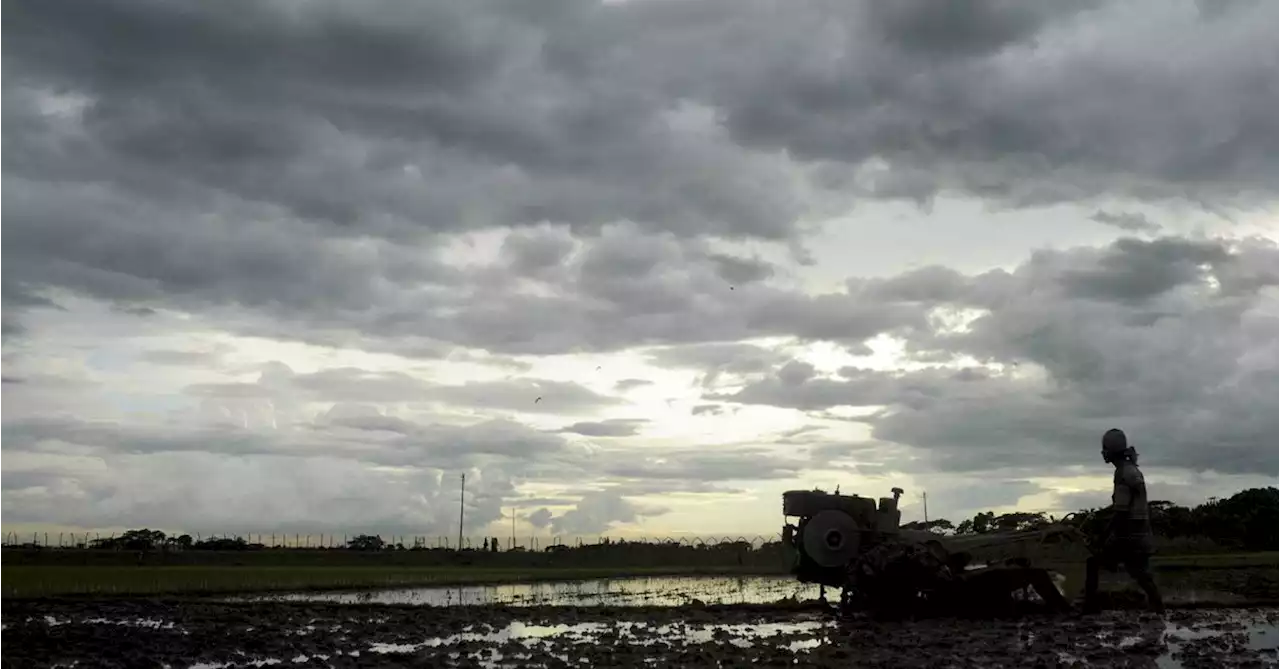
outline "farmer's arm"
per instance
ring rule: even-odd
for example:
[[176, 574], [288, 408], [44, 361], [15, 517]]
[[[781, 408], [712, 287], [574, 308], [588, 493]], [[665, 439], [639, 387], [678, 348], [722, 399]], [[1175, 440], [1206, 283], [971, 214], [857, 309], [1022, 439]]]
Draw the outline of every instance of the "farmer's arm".
[[1133, 498], [1133, 490], [1129, 476], [1123, 476], [1116, 481], [1113, 494], [1113, 503], [1110, 509], [1110, 517], [1103, 543], [1108, 543], [1118, 537], [1124, 535], [1127, 531], [1127, 527], [1131, 514], [1131, 506]]

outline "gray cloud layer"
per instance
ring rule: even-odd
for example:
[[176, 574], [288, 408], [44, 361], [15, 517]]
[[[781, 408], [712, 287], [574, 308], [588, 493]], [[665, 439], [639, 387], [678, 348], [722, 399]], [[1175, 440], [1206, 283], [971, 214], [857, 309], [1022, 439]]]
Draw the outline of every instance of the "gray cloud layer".
[[[797, 289], [792, 267], [757, 249], [785, 249], [799, 266], [814, 222], [872, 200], [928, 201], [945, 192], [1003, 207], [1070, 202], [1105, 226], [1155, 235], [1158, 227], [1123, 204], [1199, 203], [1215, 211], [1275, 207], [1277, 172], [1277, 3], [1072, 0], [929, 2], [726, 0], [356, 3], [337, 0], [224, 2], [18, 0], [7, 7], [3, 31], [3, 333], [6, 349], [5, 401], [18, 409], [4, 425], [6, 519], [108, 524], [131, 516], [219, 524], [276, 510], [276, 524], [320, 522], [297, 511], [315, 504], [333, 524], [364, 517], [387, 528], [446, 528], [452, 517], [440, 471], [473, 471], [478, 519], [495, 519], [516, 482], [609, 479], [620, 483], [564, 512], [529, 520], [562, 531], [592, 531], [662, 512], [626, 498], [676, 489], [714, 491], [716, 481], [794, 477], [806, 463], [753, 448], [638, 457], [627, 450], [643, 424], [594, 415], [623, 401], [573, 383], [531, 378], [452, 384], [343, 366], [306, 374], [271, 364], [257, 383], [193, 382], [179, 401], [198, 405], [195, 425], [164, 412], [130, 425], [65, 416], [99, 381], [59, 376], [57, 363], [33, 355], [29, 317], [86, 297], [157, 325], [190, 315], [192, 326], [282, 340], [529, 369], [511, 356], [649, 349], [653, 365], [702, 371], [699, 383], [716, 403], [767, 404], [824, 413], [843, 405], [885, 407], [867, 420], [876, 440], [948, 472], [1064, 464], [1112, 424], [1129, 429], [1147, 457], [1192, 470], [1275, 472], [1276, 245], [1171, 236], [1034, 254], [1015, 270], [972, 275], [934, 266], [813, 294]], [[809, 364], [741, 340], [764, 337], [830, 342], [858, 352], [876, 335], [900, 337], [917, 360], [1019, 364], [1020, 375], [937, 369], [892, 374], [852, 369], [833, 379]], [[219, 366], [222, 350], [152, 350], [139, 357], [152, 370]], [[201, 480], [255, 484], [260, 492], [237, 500], [225, 484], [183, 501]], [[113, 456], [111, 472], [70, 464], [84, 454]], [[554, 427], [535, 431], [509, 416], [551, 413]], [[858, 464], [867, 473], [910, 462], [897, 454]], [[982, 314], [961, 332], [943, 326], [961, 309]], [[498, 248], [468, 247], [463, 233], [493, 234]], [[651, 383], [634, 378], [614, 381], [619, 395]], [[582, 452], [579, 442], [608, 437], [610, 449]], [[228, 453], [262, 460], [257, 475]], [[691, 407], [709, 421], [720, 404]]]
[[875, 439], [921, 448], [938, 469], [973, 472], [998, 467], [1054, 467], [1077, 463], [1105, 429], [1122, 426], [1148, 458], [1165, 466], [1243, 474], [1265, 474], [1277, 470], [1277, 357], [1277, 249], [1273, 242], [1256, 241], [1236, 243], [1163, 238], [1146, 243], [1125, 238], [1104, 249], [1038, 253], [1015, 271], [966, 276], [935, 267], [880, 281], [851, 282], [868, 300], [907, 303], [930, 309], [978, 309], [983, 311], [963, 332], [924, 328], [907, 332], [908, 351], [923, 360], [949, 360], [964, 355], [1017, 372], [1001, 374], [978, 366], [888, 373], [847, 367], [837, 379], [814, 377], [812, 366], [790, 361], [733, 393], [710, 394], [715, 399], [819, 411], [837, 406], [884, 407], [869, 419]]

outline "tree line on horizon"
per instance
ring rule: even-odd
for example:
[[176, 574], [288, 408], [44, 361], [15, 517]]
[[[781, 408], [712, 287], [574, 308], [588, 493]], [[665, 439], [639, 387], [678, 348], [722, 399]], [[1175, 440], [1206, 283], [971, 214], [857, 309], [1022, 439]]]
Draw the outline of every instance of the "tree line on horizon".
[[[1280, 521], [1280, 494], [1275, 486], [1243, 490], [1225, 499], [1211, 498], [1198, 506], [1186, 507], [1162, 499], [1148, 503], [1153, 534], [1170, 539], [1197, 538], [1206, 539], [1222, 546], [1247, 550], [1276, 550], [1278, 546], [1277, 526]], [[1093, 537], [1101, 536], [1108, 522], [1110, 509], [1105, 507], [1082, 510], [1058, 519], [1045, 513], [1019, 512], [997, 515], [989, 511], [980, 513], [957, 524], [944, 518], [902, 524], [902, 529], [925, 530], [944, 535], [965, 535], [1032, 530], [1054, 523], [1065, 523], [1078, 527], [1087, 535]]]

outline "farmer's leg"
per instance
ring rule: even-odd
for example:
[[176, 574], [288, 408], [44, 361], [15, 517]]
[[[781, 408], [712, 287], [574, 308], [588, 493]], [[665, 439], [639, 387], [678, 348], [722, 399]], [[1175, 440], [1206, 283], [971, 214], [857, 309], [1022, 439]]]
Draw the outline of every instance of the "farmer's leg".
[[1084, 608], [1086, 612], [1095, 612], [1100, 609], [1098, 601], [1099, 574], [1103, 561], [1100, 556], [1089, 556], [1086, 561], [1086, 571], [1084, 601]]
[[1139, 553], [1125, 557], [1124, 562], [1126, 571], [1135, 581], [1146, 594], [1149, 608], [1156, 611], [1163, 611], [1163, 599], [1155, 582], [1150, 567], [1149, 555], [1145, 553]]

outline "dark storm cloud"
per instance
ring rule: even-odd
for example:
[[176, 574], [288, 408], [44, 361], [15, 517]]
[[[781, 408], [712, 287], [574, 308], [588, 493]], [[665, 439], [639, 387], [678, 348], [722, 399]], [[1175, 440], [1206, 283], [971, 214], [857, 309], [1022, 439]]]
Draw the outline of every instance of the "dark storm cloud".
[[22, 311], [34, 307], [56, 309], [62, 309], [56, 302], [40, 294], [40, 288], [27, 285], [18, 281], [16, 276], [12, 277], [7, 272], [3, 278], [4, 282], [0, 294], [3, 305], [3, 313], [0, 317], [0, 336], [6, 341], [19, 339], [27, 332], [19, 317]]
[[639, 433], [640, 428], [649, 421], [634, 419], [611, 419], [602, 421], [582, 421], [562, 428], [560, 432], [572, 433], [592, 437], [621, 437], [634, 436]]
[[731, 284], [745, 284], [750, 282], [763, 280], [772, 276], [774, 272], [772, 265], [757, 258], [742, 258], [721, 254], [711, 254], [710, 259], [715, 265], [718, 274]]
[[[67, 418], [52, 418], [6, 421], [2, 429], [6, 453], [82, 453], [86, 448], [98, 456], [152, 456], [160, 454], [210, 454], [233, 456], [354, 459], [360, 462], [397, 467], [426, 468], [460, 471], [479, 466], [528, 470], [535, 463], [575, 472], [574, 457], [563, 439], [507, 420], [490, 420], [464, 426], [426, 423], [381, 416], [374, 412], [348, 409], [332, 412], [313, 423], [268, 430], [252, 430], [229, 424], [202, 424], [189, 419], [157, 424], [125, 424], [113, 421], [92, 421]], [[381, 437], [370, 432], [383, 431]]]
[[[715, 388], [724, 375], [737, 376], [753, 375], [768, 371], [775, 365], [786, 362], [788, 358], [785, 353], [746, 343], [706, 343], [662, 348], [650, 351], [648, 358], [651, 363], [663, 367], [696, 369], [701, 372], [698, 383], [705, 388]], [[716, 405], [711, 406], [703, 411], [711, 411]], [[700, 411], [696, 407], [693, 414], [697, 415]]]
[[[430, 333], [472, 346], [529, 354], [613, 350], [641, 345], [734, 341], [752, 337], [792, 335], [805, 339], [830, 339], [854, 343], [878, 333], [925, 323], [925, 312], [913, 305], [885, 305], [864, 309], [853, 295], [836, 293], [816, 296], [759, 283], [729, 291], [706, 245], [667, 234], [647, 234], [631, 224], [607, 227], [597, 236], [582, 239], [582, 247], [571, 260], [543, 277], [538, 292], [472, 289], [470, 302], [458, 305], [451, 319], [426, 319], [421, 311], [387, 319], [391, 332]], [[707, 355], [732, 355], [732, 343], [719, 353], [708, 343]], [[722, 363], [737, 368], [737, 363], [726, 360]], [[529, 285], [535, 281], [526, 277], [521, 283]]]
[[653, 382], [645, 379], [624, 379], [617, 382], [614, 387], [615, 391], [620, 392], [625, 392], [653, 384]]
[[[63, 3], [24, 1], [10, 6], [4, 28], [4, 121], [11, 134], [3, 149], [6, 282], [34, 291], [52, 285], [144, 307], [245, 306], [294, 337], [383, 348], [408, 335], [453, 342], [528, 352], [737, 337], [777, 329], [777, 321], [812, 320], [812, 337], [889, 327], [831, 301], [806, 304], [766, 294], [747, 299], [745, 323], [719, 309], [724, 282], [765, 278], [772, 270], [757, 260], [717, 255], [694, 286], [658, 279], [663, 242], [636, 249], [640, 261], [611, 264], [601, 243], [581, 265], [582, 294], [474, 308], [477, 280], [440, 264], [436, 234], [509, 225], [568, 224], [552, 236], [512, 237], [503, 251], [507, 271], [549, 277], [572, 256], [573, 239], [620, 220], [686, 238], [709, 234], [796, 242], [796, 219], [843, 211], [853, 196], [926, 199], [943, 187], [1013, 204], [1120, 194], [1155, 199], [1186, 196], [1217, 206], [1272, 200], [1276, 184], [1275, 2], [1239, 3], [1207, 20], [1185, 3], [964, 2], [939, 15], [929, 3], [809, 3], [798, 7], [773, 0], [598, 4], [593, 2], [360, 4], [336, 2], [171, 3], [102, 1]], [[611, 320], [633, 336], [588, 329], [574, 342], [532, 332], [549, 324], [610, 321], [624, 300], [636, 318]], [[587, 281], [634, 271], [638, 282]], [[21, 333], [21, 322], [6, 314], [5, 335]], [[821, 324], [814, 313], [847, 315]], [[603, 308], [586, 307], [581, 299], [609, 301]], [[447, 321], [424, 316], [462, 310]], [[6, 311], [21, 302], [6, 290]], [[699, 310], [707, 323], [683, 317]]]
[[1099, 210], [1090, 217], [1093, 221], [1128, 232], [1158, 232], [1162, 229], [1160, 225], [1152, 221], [1140, 212], [1111, 212]]
[[[1102, 9], [1077, 13], [1066, 2], [1036, 3], [964, 3], [963, 21], [946, 21], [946, 38], [940, 32], [945, 16], [928, 3], [870, 3], [870, 15], [885, 19], [869, 22], [831, 14], [824, 25], [810, 15], [773, 27], [776, 50], [752, 60], [762, 75], [720, 78], [718, 102], [736, 139], [754, 146], [784, 147], [803, 157], [859, 164], [875, 156], [886, 166], [851, 182], [878, 195], [922, 200], [946, 186], [1013, 203], [1074, 200], [1110, 192], [1148, 198], [1181, 197], [1259, 202], [1274, 199], [1276, 174], [1275, 31], [1268, 27], [1277, 19], [1275, 3], [1255, 2], [1213, 22], [1202, 21], [1187, 3], [1097, 3]], [[812, 19], [812, 32], [802, 40], [795, 24]], [[909, 57], [911, 52], [947, 56], [932, 61]], [[1178, 61], [1178, 70], [1153, 65]]]
[[575, 242], [568, 230], [561, 228], [547, 230], [519, 231], [507, 237], [502, 246], [502, 254], [508, 258], [510, 270], [519, 275], [531, 275], [536, 276], [554, 268], [561, 266], [575, 249]]
[[217, 383], [193, 384], [187, 388], [187, 392], [196, 396], [218, 398], [242, 398], [271, 397], [296, 393], [300, 396], [319, 401], [394, 402], [424, 402], [431, 394], [433, 385], [410, 375], [397, 372], [372, 372], [355, 368], [332, 368], [310, 373], [296, 373], [283, 363], [275, 362], [270, 364], [262, 373], [259, 381], [252, 383]]
[[62, 478], [58, 473], [43, 471], [4, 471], [0, 482], [3, 489], [11, 491], [19, 491], [34, 488], [43, 488], [52, 487], [61, 483]]
[[435, 384], [401, 372], [377, 372], [354, 368], [329, 368], [310, 373], [296, 373], [286, 365], [276, 362], [269, 364], [257, 382], [193, 384], [186, 389], [189, 394], [209, 399], [259, 399], [280, 402], [316, 401], [343, 402], [400, 403], [438, 402], [454, 406], [536, 413], [574, 414], [619, 403], [618, 399], [598, 394], [576, 383], [526, 378], [498, 381], [468, 382], [458, 385]]
[[555, 534], [593, 534], [606, 531], [616, 523], [631, 523], [642, 517], [658, 516], [667, 513], [668, 509], [660, 507], [639, 505], [613, 490], [604, 490], [585, 494], [574, 508], [550, 519], [549, 524]]
[[1150, 243], [1146, 243], [1125, 239], [1118, 241], [1091, 268], [1067, 271], [1062, 281], [1069, 296], [1139, 303], [1155, 298], [1181, 286], [1202, 283], [1214, 264], [1228, 264], [1231, 259], [1229, 252], [1216, 242], [1195, 242], [1174, 238], [1163, 238]]
[[532, 526], [539, 529], [543, 529], [550, 525], [553, 515], [551, 511], [545, 507], [536, 510], [529, 515], [528, 520]]
[[[715, 400], [789, 407], [816, 413], [836, 406], [883, 407], [866, 419], [875, 439], [925, 450], [932, 465], [948, 471], [975, 471], [990, 467], [1048, 467], [1078, 463], [1108, 427], [1126, 428], [1149, 460], [1164, 466], [1237, 474], [1272, 472], [1276, 469], [1277, 338], [1276, 245], [1260, 240], [1236, 243], [1165, 238], [1148, 242], [1121, 240], [1104, 249], [1040, 252], [997, 282], [991, 275], [961, 277], [954, 289], [938, 293], [937, 307], [984, 309], [963, 331], [914, 330], [907, 338], [908, 350], [916, 354], [970, 357], [1005, 365], [1010, 374], [984, 368], [929, 368], [912, 371], [841, 370], [839, 379], [814, 378], [783, 365], [733, 393], [709, 394]], [[1002, 296], [995, 301], [991, 285], [1003, 286]]]
[[926, 0], [904, 0], [899, 2], [870, 2], [865, 4], [865, 15], [872, 27], [905, 52], [917, 52], [933, 56], [956, 57], [987, 55], [1031, 38], [1051, 20], [1063, 17], [1101, 3], [1070, 0], [1051, 2], [1028, 2], [1017, 0], [963, 0], [942, 5]]
[[[78, 8], [27, 2], [11, 10], [4, 55], [14, 64], [12, 93], [24, 94], [23, 85], [74, 91], [93, 100], [84, 115], [83, 173], [116, 161], [124, 178], [146, 179], [162, 170], [179, 183], [194, 180], [232, 192], [248, 201], [279, 203], [294, 215], [341, 227], [455, 230], [478, 225], [537, 222], [548, 219], [593, 227], [603, 220], [671, 221], [690, 228], [729, 230], [731, 225], [774, 236], [785, 235], [793, 204], [780, 197], [773, 207], [758, 198], [747, 207], [750, 172], [704, 170], [735, 157], [734, 151], [687, 141], [666, 122], [674, 102], [626, 61], [600, 72], [564, 71], [573, 64], [542, 45], [572, 38], [571, 31], [604, 29], [625, 19], [588, 3], [568, 3], [531, 12], [502, 3], [425, 3], [356, 8], [343, 2], [317, 2], [300, 6], [281, 2], [191, 8], [165, 3], [102, 2]], [[23, 173], [54, 169], [56, 147], [39, 137], [14, 148], [11, 155], [41, 154]], [[700, 189], [691, 197], [684, 183], [696, 178]], [[418, 179], [404, 179], [407, 164], [418, 170]], [[763, 164], [758, 177], [782, 175]]]

